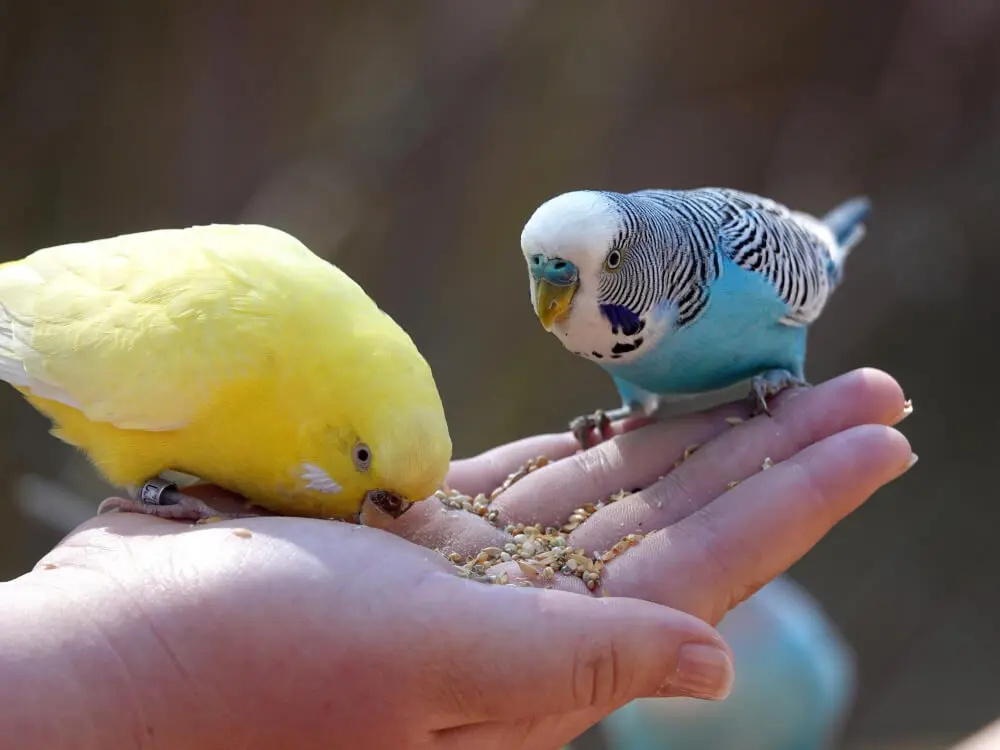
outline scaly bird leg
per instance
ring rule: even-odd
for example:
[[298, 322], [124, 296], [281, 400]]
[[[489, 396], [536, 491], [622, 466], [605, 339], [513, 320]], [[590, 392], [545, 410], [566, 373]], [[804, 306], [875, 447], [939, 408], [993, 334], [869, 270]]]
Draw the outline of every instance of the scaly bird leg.
[[98, 515], [113, 511], [141, 513], [171, 520], [186, 520], [196, 522], [205, 522], [209, 520], [227, 520], [258, 516], [264, 514], [249, 511], [235, 512], [225, 512], [215, 508], [198, 498], [179, 490], [176, 484], [161, 478], [154, 478], [145, 482], [135, 494], [134, 498], [115, 497], [104, 500], [98, 508]]
[[584, 450], [590, 447], [589, 440], [591, 433], [596, 429], [601, 437], [592, 444], [596, 445], [612, 437], [611, 424], [634, 414], [636, 409], [623, 406], [610, 411], [598, 410], [590, 414], [581, 416], [574, 419], [569, 423], [569, 428], [580, 445]]
[[803, 378], [783, 369], [775, 369], [756, 375], [751, 381], [751, 392], [749, 398], [754, 401], [753, 416], [763, 413], [771, 415], [768, 404], [768, 400], [788, 388], [810, 385]]

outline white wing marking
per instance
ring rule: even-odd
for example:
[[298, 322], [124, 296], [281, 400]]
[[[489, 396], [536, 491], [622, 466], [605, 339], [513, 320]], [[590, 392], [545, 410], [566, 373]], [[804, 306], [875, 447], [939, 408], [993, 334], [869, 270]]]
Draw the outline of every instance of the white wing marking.
[[307, 482], [306, 488], [309, 489], [331, 494], [335, 494], [342, 491], [342, 487], [325, 472], [322, 468], [310, 463], [302, 463], [302, 469], [301, 478]]

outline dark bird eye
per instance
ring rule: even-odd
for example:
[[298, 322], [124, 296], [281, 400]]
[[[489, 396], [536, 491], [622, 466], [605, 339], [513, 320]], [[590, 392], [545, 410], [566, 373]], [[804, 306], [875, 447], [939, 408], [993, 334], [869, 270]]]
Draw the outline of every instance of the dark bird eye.
[[622, 255], [620, 250], [616, 248], [617, 249], [612, 249], [606, 258], [605, 265], [608, 270], [613, 270], [619, 267], [622, 259]]
[[369, 467], [371, 463], [371, 452], [368, 446], [364, 443], [357, 443], [353, 449], [353, 459], [357, 469], [360, 471], [366, 471]]

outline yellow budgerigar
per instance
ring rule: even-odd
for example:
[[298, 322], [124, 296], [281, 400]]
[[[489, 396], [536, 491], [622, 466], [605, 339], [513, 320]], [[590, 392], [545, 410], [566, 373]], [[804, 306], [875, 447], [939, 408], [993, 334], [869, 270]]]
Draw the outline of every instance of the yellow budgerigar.
[[442, 485], [453, 450], [440, 397], [429, 366], [407, 334], [352, 279], [285, 232], [260, 225], [213, 225], [152, 231], [38, 250], [24, 259], [0, 265], [0, 375], [54, 422], [54, 434], [84, 451], [109, 482], [130, 490], [134, 498], [115, 507], [174, 518], [197, 519], [222, 515], [161, 477], [168, 470], [185, 473], [239, 494], [257, 506], [282, 514], [344, 519], [357, 517], [365, 500], [394, 517]]

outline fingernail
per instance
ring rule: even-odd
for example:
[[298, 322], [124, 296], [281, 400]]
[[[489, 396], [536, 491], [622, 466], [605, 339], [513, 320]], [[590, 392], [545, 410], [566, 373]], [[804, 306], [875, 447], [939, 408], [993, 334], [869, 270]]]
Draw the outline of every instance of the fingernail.
[[911, 469], [914, 465], [918, 462], [919, 458], [917, 454], [912, 452], [905, 467], [902, 473], [904, 473]]
[[904, 402], [903, 408], [893, 423], [894, 425], [898, 424], [912, 414], [914, 410], [912, 400], [908, 399]]
[[700, 643], [682, 645], [678, 652], [676, 670], [658, 689], [657, 696], [685, 696], [703, 699], [718, 700], [726, 698], [731, 690], [734, 677], [734, 667], [728, 654], [719, 647]]

